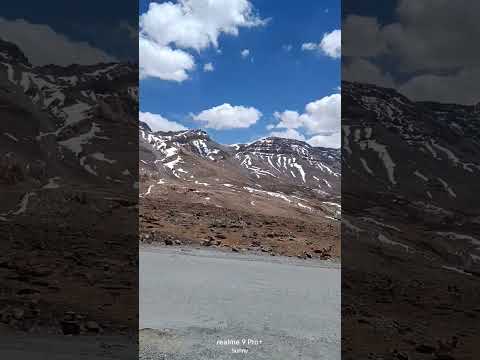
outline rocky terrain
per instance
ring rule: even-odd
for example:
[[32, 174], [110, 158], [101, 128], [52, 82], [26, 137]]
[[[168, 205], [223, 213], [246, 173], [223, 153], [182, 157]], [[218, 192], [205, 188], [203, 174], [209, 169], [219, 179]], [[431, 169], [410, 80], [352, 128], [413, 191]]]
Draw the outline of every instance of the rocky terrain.
[[2, 118], [0, 125], [0, 183], [2, 194], [0, 206], [0, 274], [2, 278], [2, 292], [0, 296], [0, 321], [12, 328], [33, 333], [70, 334], [92, 334], [123, 333], [137, 330], [137, 304], [136, 289], [138, 196], [137, 188], [138, 66], [134, 64], [114, 63], [85, 66], [33, 66], [16, 45], [0, 40], [0, 111]]
[[344, 82], [342, 86], [342, 264], [342, 349], [345, 359], [479, 359], [477, 336], [480, 329], [478, 318], [480, 314], [478, 289], [480, 272], [480, 214], [478, 186], [480, 144], [479, 137], [480, 114], [476, 106], [413, 102], [393, 90], [365, 84]]
[[190, 130], [168, 133], [151, 131], [147, 124], [140, 124], [139, 136], [140, 148], [140, 240], [147, 243], [153, 242], [172, 246], [181, 245], [214, 247], [235, 252], [250, 251], [279, 255], [326, 259], [340, 256], [339, 222], [340, 214], [340, 154], [338, 150], [312, 147], [304, 142], [279, 138], [265, 138], [252, 143], [227, 146], [216, 143], [203, 130]]

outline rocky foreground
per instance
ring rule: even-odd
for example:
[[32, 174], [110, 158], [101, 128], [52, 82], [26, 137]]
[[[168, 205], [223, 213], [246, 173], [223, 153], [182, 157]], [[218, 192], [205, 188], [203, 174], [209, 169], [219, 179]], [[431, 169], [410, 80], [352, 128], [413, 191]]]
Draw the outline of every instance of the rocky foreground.
[[290, 218], [282, 216], [271, 216], [233, 209], [228, 209], [196, 203], [167, 201], [159, 202], [155, 200], [143, 199], [140, 209], [140, 243], [170, 246], [184, 246], [203, 247], [235, 252], [264, 254], [272, 256], [286, 256], [307, 259], [337, 259], [340, 255], [340, 249], [338, 236], [340, 226], [339, 222], [326, 223], [319, 219], [307, 216], [303, 218]]

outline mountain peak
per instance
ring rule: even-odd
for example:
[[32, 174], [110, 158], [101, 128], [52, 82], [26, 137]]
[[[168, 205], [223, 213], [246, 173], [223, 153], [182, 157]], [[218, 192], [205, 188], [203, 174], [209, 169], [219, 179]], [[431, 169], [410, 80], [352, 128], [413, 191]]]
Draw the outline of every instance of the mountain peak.
[[31, 65], [28, 59], [21, 50], [18, 46], [10, 42], [4, 40], [0, 38], [0, 59], [2, 58], [10, 63], [20, 63], [30, 67]]
[[184, 131], [182, 135], [193, 136], [205, 137], [209, 137], [208, 133], [205, 131], [201, 129], [189, 129], [189, 130]]
[[310, 150], [312, 147], [307, 143], [303, 141], [293, 139], [277, 137], [268, 137], [266, 138], [260, 139], [252, 143], [245, 146], [246, 149], [247, 147], [250, 151], [273, 152], [277, 153], [282, 152], [298, 152], [299, 150], [303, 153]]
[[145, 122], [141, 121], [139, 121], [139, 126], [140, 130], [149, 131], [147, 132], [152, 132], [152, 130], [149, 125]]
[[310, 147], [310, 145], [304, 141], [290, 138], [286, 138], [280, 137], [273, 136], [258, 140], [268, 143], [274, 143], [293, 144], [298, 144]]

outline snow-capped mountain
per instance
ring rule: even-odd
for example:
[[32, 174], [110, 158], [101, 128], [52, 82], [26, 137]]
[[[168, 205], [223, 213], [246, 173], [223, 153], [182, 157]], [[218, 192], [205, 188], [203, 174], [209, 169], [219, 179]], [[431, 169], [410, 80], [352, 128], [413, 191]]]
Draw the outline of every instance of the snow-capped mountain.
[[340, 150], [313, 147], [301, 141], [273, 137], [259, 140], [250, 144], [239, 144], [228, 146], [219, 144], [212, 140], [206, 132], [201, 130], [190, 130], [175, 132], [152, 132], [147, 124], [140, 124], [141, 174], [148, 170], [149, 174], [162, 173], [167, 177], [185, 181], [200, 180], [200, 175], [194, 176], [200, 169], [195, 169], [201, 164], [210, 163], [224, 170], [228, 168], [234, 168], [241, 178], [236, 180], [255, 184], [303, 186], [331, 194], [339, 193], [340, 173]]
[[3, 218], [10, 218], [12, 214], [24, 212], [36, 192], [78, 184], [94, 183], [103, 185], [107, 188], [122, 186], [131, 189], [136, 180], [137, 163], [136, 154], [138, 144], [133, 140], [137, 130], [138, 106], [138, 68], [135, 64], [121, 63], [97, 64], [88, 66], [74, 65], [63, 67], [54, 65], [42, 66], [33, 66], [16, 45], [0, 40], [0, 101], [3, 120], [0, 125], [2, 183], [9, 188], [9, 199], [4, 200], [0, 213]]
[[463, 271], [480, 272], [480, 213], [478, 189], [480, 142], [480, 113], [477, 106], [420, 102], [412, 101], [393, 90], [365, 84], [343, 82], [342, 87], [342, 137], [342, 169], [345, 181], [342, 196], [345, 220], [345, 241], [353, 235], [352, 242], [360, 233], [369, 234], [366, 238], [386, 248], [412, 254], [422, 254], [429, 259], [433, 257], [443, 266]]
[[246, 145], [237, 145], [233, 146], [235, 153], [234, 158], [239, 161], [241, 166], [248, 170], [252, 179], [261, 182], [276, 181], [296, 186], [305, 186], [328, 194], [339, 194], [340, 186], [340, 151], [336, 149], [313, 147], [304, 142], [295, 140], [271, 137]]
[[201, 130], [189, 130], [174, 132], [154, 132], [145, 124], [141, 123], [139, 131], [140, 151], [140, 197], [154, 198], [160, 194], [164, 195], [172, 189], [188, 189], [199, 194], [195, 201], [207, 201], [218, 206], [224, 206], [227, 201], [231, 206], [251, 208], [263, 202], [278, 207], [294, 208], [298, 210], [313, 213], [317, 211], [333, 219], [340, 215], [340, 150], [313, 147], [301, 141], [278, 138], [267, 138], [248, 144], [222, 145], [212, 140], [206, 132]]
[[[50, 333], [67, 333], [63, 324], [66, 310], [79, 314], [87, 309], [90, 317], [105, 325], [104, 330], [125, 327], [127, 317], [118, 318], [110, 308], [101, 308], [105, 302], [122, 304], [122, 308], [136, 309], [137, 301], [131, 299], [131, 289], [136, 287], [136, 270], [138, 218], [138, 97], [138, 65], [122, 63], [99, 64], [88, 66], [33, 66], [16, 45], [0, 40], [0, 185], [1, 191], [0, 214], [0, 261], [3, 265], [4, 280], [2, 286], [9, 295], [2, 299], [4, 309], [13, 308], [38, 298], [42, 299], [29, 314], [8, 325], [22, 331]], [[115, 289], [115, 300], [106, 300], [113, 297], [107, 287]], [[33, 291], [21, 293], [27, 288]]]

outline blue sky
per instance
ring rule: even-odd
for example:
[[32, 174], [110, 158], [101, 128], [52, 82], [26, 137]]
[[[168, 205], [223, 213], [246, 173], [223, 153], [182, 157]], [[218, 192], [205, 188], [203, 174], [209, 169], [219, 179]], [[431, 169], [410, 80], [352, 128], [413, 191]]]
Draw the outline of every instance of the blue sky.
[[[337, 126], [328, 125], [324, 130], [317, 122], [324, 121], [320, 112], [325, 107], [327, 117], [338, 116], [338, 128], [340, 123], [339, 113], [332, 114], [328, 106], [337, 106], [337, 97], [310, 106], [311, 113], [305, 109], [308, 104], [337, 93], [340, 82], [340, 59], [328, 55], [320, 49], [319, 45], [324, 35], [340, 28], [340, 4], [339, 0], [327, 1], [310, 0], [301, 2], [302, 6], [290, 1], [252, 0], [250, 4], [257, 19], [266, 20], [264, 24], [256, 26], [238, 26], [238, 36], [219, 32], [217, 49], [212, 43], [197, 50], [183, 46], [174, 41], [165, 44], [173, 50], [180, 49], [190, 54], [195, 62], [195, 68], [188, 71], [188, 78], [180, 81], [169, 80], [156, 76], [144, 76], [140, 82], [140, 111], [160, 115], [169, 121], [191, 128], [203, 127], [220, 143], [248, 142], [270, 134], [275, 131], [283, 133], [288, 137], [298, 137], [308, 140], [316, 136], [328, 136], [337, 131]], [[194, 121], [191, 116], [223, 104], [247, 108], [254, 108], [263, 114], [256, 122], [245, 128], [209, 128], [207, 121]], [[148, 14], [150, 1], [140, 1], [140, 14]], [[147, 37], [155, 37], [160, 31], [168, 32], [168, 27], [151, 30]], [[302, 44], [313, 43], [316, 48], [302, 51]], [[204, 71], [203, 66], [208, 63], [212, 63], [213, 71]], [[242, 57], [241, 52], [246, 49], [250, 50], [248, 57]], [[156, 16], [162, 17], [168, 11], [163, 9]], [[297, 114], [282, 114], [287, 110], [297, 111]], [[142, 67], [142, 49], [140, 49], [140, 64]], [[237, 0], [231, 0], [234, 7]], [[333, 122], [329, 117], [325, 122]]]

